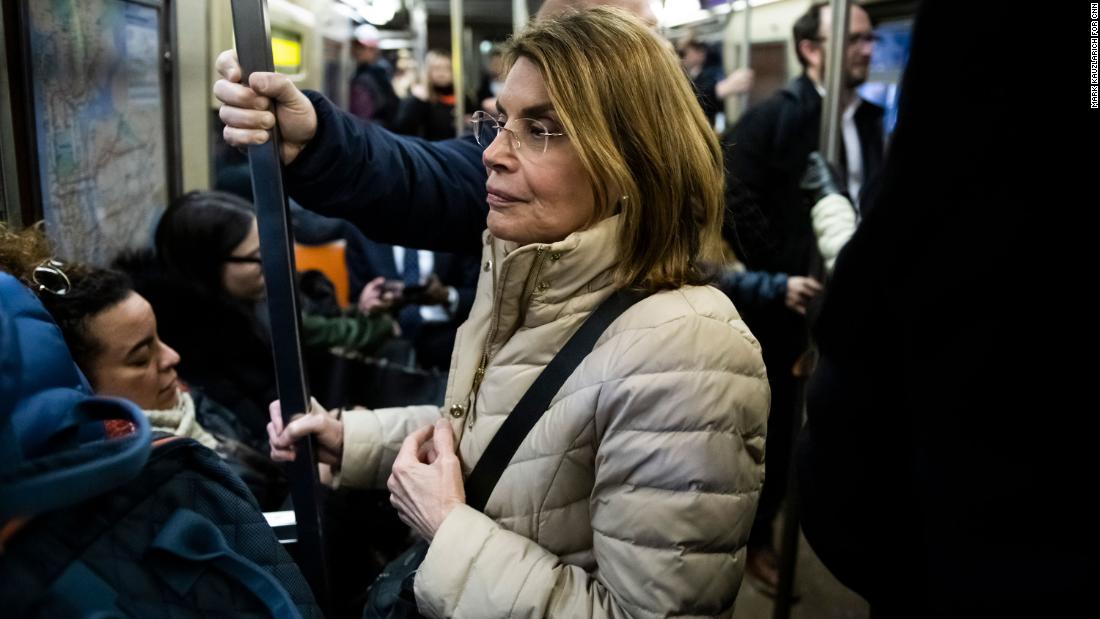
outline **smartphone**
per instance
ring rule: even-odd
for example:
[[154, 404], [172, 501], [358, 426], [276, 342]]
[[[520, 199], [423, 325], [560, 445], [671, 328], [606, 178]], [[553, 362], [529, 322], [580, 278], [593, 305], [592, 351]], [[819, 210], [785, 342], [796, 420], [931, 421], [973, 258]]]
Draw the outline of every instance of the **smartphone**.
[[402, 292], [402, 303], [408, 305], [420, 305], [425, 303], [426, 297], [427, 286], [423, 285], [416, 285], [412, 286], [405, 286]]

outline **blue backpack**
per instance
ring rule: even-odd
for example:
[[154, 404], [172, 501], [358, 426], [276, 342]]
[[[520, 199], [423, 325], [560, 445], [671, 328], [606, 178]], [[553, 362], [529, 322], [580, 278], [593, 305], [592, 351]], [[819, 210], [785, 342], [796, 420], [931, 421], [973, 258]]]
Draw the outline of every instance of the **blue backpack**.
[[[143, 412], [127, 400], [95, 396], [72, 360], [60, 332], [34, 295], [11, 276], [0, 272], [0, 604], [6, 617], [198, 617], [210, 615], [292, 618], [322, 616], [297, 565], [279, 543], [249, 491], [215, 453], [188, 439], [169, 437], [153, 441]], [[117, 439], [107, 436], [107, 421], [129, 422], [135, 431]]]

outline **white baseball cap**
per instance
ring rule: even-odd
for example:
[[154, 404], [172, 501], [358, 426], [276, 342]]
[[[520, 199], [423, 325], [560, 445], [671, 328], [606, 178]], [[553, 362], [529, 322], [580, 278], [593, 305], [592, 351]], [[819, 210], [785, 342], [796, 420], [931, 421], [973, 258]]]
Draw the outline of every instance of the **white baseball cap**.
[[379, 47], [381, 38], [378, 29], [372, 25], [368, 24], [361, 24], [354, 29], [354, 37], [362, 46], [377, 48]]

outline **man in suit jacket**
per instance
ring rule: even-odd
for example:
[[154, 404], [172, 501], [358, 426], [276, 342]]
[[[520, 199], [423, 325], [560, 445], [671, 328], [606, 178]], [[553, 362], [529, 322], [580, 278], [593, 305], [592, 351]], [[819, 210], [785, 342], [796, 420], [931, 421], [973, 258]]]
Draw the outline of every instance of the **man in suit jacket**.
[[444, 370], [448, 368], [457, 328], [467, 317], [473, 302], [478, 275], [479, 262], [476, 257], [413, 249], [364, 240], [362, 262], [348, 265], [354, 273], [353, 286], [360, 281], [358, 290], [352, 289], [353, 298], [357, 298], [361, 311], [391, 310], [395, 312], [404, 338], [413, 343], [419, 366]]

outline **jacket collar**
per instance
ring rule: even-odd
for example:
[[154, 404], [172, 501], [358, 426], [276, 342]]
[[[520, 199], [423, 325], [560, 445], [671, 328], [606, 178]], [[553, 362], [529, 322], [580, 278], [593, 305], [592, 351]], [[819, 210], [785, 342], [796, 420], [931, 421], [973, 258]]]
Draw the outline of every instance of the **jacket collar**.
[[494, 238], [486, 231], [485, 240], [490, 247], [493, 283], [493, 323], [490, 327], [490, 348], [495, 349], [520, 327], [535, 328], [566, 314], [592, 311], [612, 290], [612, 274], [617, 261], [621, 216], [614, 215], [587, 229], [576, 232], [555, 243], [520, 245]]
[[807, 75], [803, 74], [788, 83], [783, 90], [803, 105], [811, 105], [815, 104], [820, 105], [822, 98], [813, 82]]

